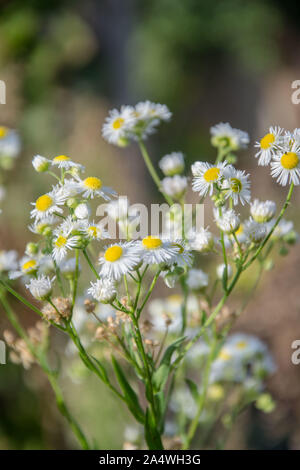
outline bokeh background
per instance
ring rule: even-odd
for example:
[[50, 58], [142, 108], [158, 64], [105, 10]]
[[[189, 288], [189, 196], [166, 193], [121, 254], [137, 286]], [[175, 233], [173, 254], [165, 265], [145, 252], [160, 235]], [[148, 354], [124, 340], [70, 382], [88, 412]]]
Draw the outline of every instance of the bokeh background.
[[[106, 144], [101, 136], [101, 126], [109, 108], [148, 99], [167, 104], [174, 114], [171, 123], [163, 126], [150, 142], [151, 153], [155, 161], [171, 151], [182, 150], [189, 161], [214, 159], [214, 150], [210, 147], [209, 127], [222, 120], [249, 132], [252, 143], [247, 151], [241, 154], [239, 165], [251, 172], [255, 196], [283, 201], [284, 192], [270, 177], [266, 168], [257, 168], [252, 144], [273, 124], [292, 129], [300, 126], [300, 106], [291, 103], [292, 82], [300, 78], [300, 9], [296, 2], [245, 0], [96, 0], [74, 1], [2, 0], [0, 8], [0, 79], [5, 80], [7, 88], [7, 105], [0, 105], [0, 123], [19, 130], [23, 143], [22, 153], [14, 169], [7, 176], [8, 192], [0, 222], [0, 249], [16, 248], [21, 254], [30, 235], [26, 227], [29, 221], [29, 203], [47, 188], [50, 181], [32, 171], [31, 157], [38, 153], [51, 158], [59, 154], [70, 155], [103, 178], [106, 184], [129, 196], [131, 202], [158, 202], [160, 198], [144, 168], [136, 146], [120, 149]], [[236, 329], [257, 334], [268, 343], [278, 365], [278, 371], [268, 384], [277, 404], [276, 411], [266, 416], [253, 409], [243, 414], [228, 443], [230, 448], [285, 449], [300, 449], [300, 367], [291, 363], [291, 341], [300, 338], [300, 320], [299, 275], [300, 251], [296, 245], [286, 257], [278, 257], [275, 269], [266, 276]], [[56, 410], [51, 391], [38, 368], [33, 367], [28, 373], [11, 363], [0, 367], [0, 449], [53, 448], [76, 448], [76, 443], [65, 429], [63, 421]], [[72, 382], [69, 377], [62, 377], [62, 383], [68, 401], [85, 428], [95, 435], [102, 448], [119, 448], [123, 441], [123, 428], [130, 418], [99, 384], [89, 377], [86, 385]], [[297, 190], [289, 215], [296, 220], [296, 228], [300, 231], [299, 210], [300, 194]], [[33, 321], [30, 314], [19, 310], [25, 325]], [[242, 296], [249, 279], [239, 285]], [[0, 333], [7, 326], [1, 314]]]

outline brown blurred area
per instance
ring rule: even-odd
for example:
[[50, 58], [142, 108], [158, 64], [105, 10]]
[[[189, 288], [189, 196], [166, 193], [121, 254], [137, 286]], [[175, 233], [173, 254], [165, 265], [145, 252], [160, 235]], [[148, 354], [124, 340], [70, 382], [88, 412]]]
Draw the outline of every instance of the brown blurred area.
[[[149, 148], [155, 162], [167, 152], [182, 150], [186, 155], [188, 165], [195, 160], [211, 160], [215, 157], [209, 141], [209, 127], [223, 120], [250, 133], [251, 143], [248, 150], [242, 153], [237, 166], [252, 173], [252, 194], [260, 199], [274, 199], [279, 206], [284, 202], [286, 188], [279, 187], [271, 177], [267, 168], [257, 167], [253, 145], [270, 125], [278, 125], [291, 130], [300, 126], [300, 105], [291, 103], [292, 82], [300, 78], [300, 12], [293, 2], [227, 0], [223, 2], [164, 0], [139, 2], [135, 0], [108, 0], [24, 2], [15, 0], [1, 2], [0, 21], [0, 79], [6, 82], [7, 90], [6, 105], [0, 105], [0, 123], [19, 130], [23, 142], [22, 153], [15, 166], [6, 176], [7, 193], [0, 221], [0, 249], [16, 249], [21, 255], [32, 234], [28, 230], [30, 203], [48, 189], [51, 180], [33, 171], [31, 161], [33, 155], [40, 154], [50, 158], [64, 153], [86, 166], [88, 172], [99, 175], [107, 185], [128, 196], [131, 202], [160, 202], [160, 197], [145, 169], [137, 148], [132, 145], [123, 150], [107, 144], [101, 137], [101, 127], [109, 108], [148, 99], [167, 104], [174, 114], [171, 122], [149, 141]], [[291, 342], [300, 338], [299, 245], [295, 245], [285, 257], [276, 257], [276, 267], [266, 274], [235, 329], [256, 334], [267, 342], [279, 368], [268, 384], [278, 404], [276, 410], [268, 416], [251, 409], [242, 416], [228, 442], [228, 448], [277, 448], [300, 449], [300, 367], [291, 363]], [[77, 446], [65, 433], [45, 380], [37, 368], [25, 373], [12, 365], [0, 366], [3, 379], [0, 385], [0, 414], [4, 416], [0, 425], [0, 448], [68, 448]], [[116, 405], [104, 390], [94, 383], [90, 390], [81, 385], [72, 384], [67, 376], [62, 379], [66, 394], [87, 428], [91, 427], [102, 438], [106, 433], [103, 444], [118, 448], [123, 442], [118, 426], [123, 426], [126, 414], [120, 410], [120, 417], [113, 424], [111, 417]], [[287, 217], [295, 221], [295, 228], [300, 231], [299, 207], [300, 195], [297, 187]], [[34, 317], [14, 302], [14, 306], [27, 325], [34, 321]], [[94, 403], [100, 422], [94, 426], [90, 403]], [[240, 280], [241, 297], [246, 290], [248, 279]], [[0, 333], [6, 327], [6, 321], [0, 316]]]

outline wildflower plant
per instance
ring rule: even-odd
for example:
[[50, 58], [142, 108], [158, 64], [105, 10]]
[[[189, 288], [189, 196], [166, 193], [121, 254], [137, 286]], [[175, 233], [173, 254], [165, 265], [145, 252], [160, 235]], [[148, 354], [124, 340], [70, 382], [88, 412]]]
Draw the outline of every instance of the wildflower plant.
[[[55, 183], [32, 203], [30, 230], [34, 236], [19, 261], [11, 251], [0, 253], [1, 303], [19, 338], [6, 331], [7, 342], [12, 348], [11, 357], [14, 362], [21, 362], [26, 368], [38, 362], [47, 375], [55, 393], [58, 405], [84, 449], [91, 448], [92, 437], [86, 437], [66, 405], [57, 380], [58, 371], [49, 361], [51, 342], [49, 327], [58, 329], [68, 337], [67, 351], [73, 358], [76, 352], [85, 367], [106, 385], [119, 402], [125, 405], [137, 423], [135, 428], [126, 429], [124, 448], [146, 447], [150, 449], [177, 448], [189, 449], [193, 446], [221, 447], [240, 412], [253, 403], [267, 413], [275, 407], [272, 398], [265, 390], [265, 379], [275, 371], [276, 366], [265, 344], [257, 338], [243, 333], [230, 334], [230, 330], [245, 308], [263, 272], [270, 267], [270, 252], [277, 247], [281, 252], [298, 239], [292, 223], [283, 218], [291, 200], [293, 189], [300, 181], [300, 132], [274, 128], [260, 141], [259, 164], [271, 164], [271, 174], [282, 186], [288, 186], [287, 198], [279, 211], [273, 201], [251, 200], [250, 175], [234, 166], [237, 160], [236, 152], [249, 145], [249, 134], [222, 122], [211, 129], [211, 141], [217, 152], [215, 163], [197, 161], [192, 164], [190, 177], [182, 175], [186, 166], [182, 152], [173, 152], [163, 157], [158, 164], [164, 176], [160, 177], [150, 158], [145, 142], [162, 121], [170, 121], [171, 113], [166, 106], [147, 101], [111, 111], [103, 126], [103, 137], [110, 143], [123, 147], [132, 142], [137, 144], [151, 176], [168, 204], [169, 223], [180, 224], [182, 215], [173, 205], [174, 201], [184, 208], [188, 185], [199, 195], [199, 201], [212, 200], [215, 226], [211, 232], [208, 227], [190, 228], [179, 237], [162, 234], [149, 234], [141, 239], [135, 239], [133, 234], [139, 222], [139, 214], [111, 188], [103, 186], [101, 176], [86, 174], [83, 166], [64, 154], [51, 159], [38, 155], [33, 158], [32, 164], [36, 172], [50, 175]], [[255, 263], [258, 272], [256, 280], [243, 304], [233, 310], [227, 302], [242, 275]], [[36, 326], [26, 332], [9, 305], [9, 292], [40, 317]], [[95, 222], [94, 201], [106, 201], [106, 214], [118, 224], [126, 239], [112, 239], [102, 220]], [[153, 298], [158, 281], [176, 292], [163, 298]], [[33, 300], [20, 294], [14, 284], [22, 281]], [[215, 263], [215, 269], [209, 273], [204, 271], [208, 254]]]

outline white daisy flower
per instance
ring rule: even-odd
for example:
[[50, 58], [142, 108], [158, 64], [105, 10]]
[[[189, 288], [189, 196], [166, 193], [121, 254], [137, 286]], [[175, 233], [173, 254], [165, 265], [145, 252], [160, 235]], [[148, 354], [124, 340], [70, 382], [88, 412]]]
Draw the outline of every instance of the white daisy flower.
[[296, 185], [300, 185], [300, 143], [294, 142], [290, 148], [287, 147], [278, 152], [273, 156], [273, 160], [271, 164], [271, 173], [272, 177], [276, 178], [278, 183], [283, 186], [293, 183]]
[[31, 278], [29, 284], [26, 284], [26, 288], [30, 290], [32, 296], [38, 300], [47, 300], [50, 296], [52, 292], [52, 282], [49, 277], [43, 275], [36, 278]]
[[51, 162], [52, 166], [55, 166], [61, 169], [70, 170], [68, 169], [75, 168], [82, 171], [83, 169], [84, 171], [84, 166], [80, 164], [73, 162], [71, 158], [69, 156], [63, 155], [59, 155], [55, 157], [54, 157]]
[[172, 258], [170, 262], [167, 262], [167, 265], [172, 264], [170, 265], [175, 264], [180, 267], [184, 268], [189, 267], [191, 267], [193, 263], [193, 256], [191, 252], [187, 246], [184, 240], [180, 239], [171, 243], [174, 247], [178, 249], [178, 253], [173, 257]]
[[224, 180], [222, 183], [222, 189], [225, 189], [225, 198], [232, 198], [234, 205], [237, 205], [240, 201], [243, 206], [246, 203], [250, 203], [251, 196], [250, 187], [251, 185], [249, 179], [250, 175], [241, 170], [237, 170], [231, 165], [226, 167], [224, 174]]
[[189, 244], [191, 248], [192, 249], [201, 253], [206, 253], [211, 251], [214, 247], [214, 238], [212, 233], [206, 228], [201, 227], [198, 231], [192, 230], [188, 235]]
[[38, 261], [37, 259], [26, 256], [25, 256], [20, 259], [19, 264], [19, 269], [10, 271], [9, 276], [10, 279], [16, 279], [22, 276], [29, 275], [35, 275], [37, 272], [39, 265]]
[[190, 269], [188, 273], [188, 275], [186, 281], [187, 286], [192, 290], [199, 290], [204, 288], [208, 286], [208, 282], [209, 280], [208, 276], [205, 272], [200, 269]]
[[128, 133], [133, 129], [136, 123], [136, 119], [134, 109], [130, 106], [122, 106], [120, 112], [116, 109], [111, 110], [102, 128], [102, 134], [105, 140], [112, 144], [119, 145], [122, 141], [122, 139], [126, 139], [128, 137]]
[[100, 222], [98, 224], [93, 221], [92, 222], [88, 223], [81, 228], [82, 232], [91, 240], [95, 240], [108, 239], [109, 237], [109, 233], [105, 230], [103, 228]]
[[267, 234], [267, 228], [265, 224], [259, 223], [254, 220], [250, 217], [244, 224], [244, 232], [246, 239], [250, 241], [251, 242], [258, 243], [262, 241], [266, 236]]
[[218, 209], [214, 209], [215, 221], [217, 225], [223, 232], [227, 234], [231, 234], [237, 231], [240, 225], [240, 218], [233, 209], [221, 211], [221, 215]]
[[63, 211], [61, 207], [58, 207], [65, 203], [67, 196], [65, 192], [63, 186], [58, 185], [53, 187], [52, 191], [39, 197], [35, 203], [31, 203], [35, 208], [31, 212], [31, 217], [33, 217], [37, 220], [43, 219], [56, 213], [61, 214]]
[[214, 165], [207, 162], [200, 162], [198, 161], [193, 164], [191, 168], [194, 177], [192, 183], [192, 188], [194, 192], [199, 192], [200, 196], [206, 196], [207, 192], [211, 196], [213, 193], [214, 184], [218, 183], [222, 179], [224, 170], [226, 166], [225, 162]]
[[264, 135], [260, 141], [255, 143], [255, 147], [259, 148], [258, 152], [255, 155], [256, 158], [259, 158], [258, 165], [267, 166], [270, 162], [272, 158], [275, 154], [279, 147], [282, 142], [282, 136], [283, 128], [277, 127], [270, 127], [268, 133]]
[[[223, 278], [224, 273], [226, 266], [225, 264], [220, 264], [219, 266], [218, 264], [216, 271], [218, 279], [222, 280]], [[231, 265], [227, 264], [227, 277], [229, 280], [232, 276], [233, 272]]]
[[52, 226], [57, 223], [60, 219], [57, 217], [53, 216], [50, 216], [46, 217], [41, 220], [35, 221], [33, 224], [28, 226], [29, 230], [33, 233], [41, 235], [49, 235], [52, 231]]
[[140, 102], [136, 104], [135, 110], [135, 114], [137, 119], [144, 120], [148, 120], [157, 119], [163, 121], [170, 121], [172, 114], [166, 105], [157, 103], [155, 103], [148, 101], [144, 102]]
[[184, 170], [185, 165], [184, 160], [184, 155], [180, 152], [172, 152], [172, 153], [165, 155], [159, 162], [159, 166], [165, 176], [174, 176], [174, 175], [182, 173]]
[[136, 268], [141, 261], [140, 250], [135, 242], [125, 242], [123, 243], [119, 243], [113, 244], [108, 247], [106, 247], [104, 255], [100, 257], [99, 261], [100, 267], [100, 276], [108, 277], [114, 280], [118, 280], [129, 272], [136, 269]]
[[21, 150], [21, 143], [20, 138], [16, 131], [8, 128], [4, 126], [0, 126], [0, 158], [7, 158], [11, 159], [16, 158], [19, 154]]
[[2, 250], [1, 252], [0, 250], [0, 273], [5, 272], [7, 272], [11, 270], [16, 270], [18, 267], [18, 263], [17, 258], [18, 256], [16, 251], [15, 250], [11, 250], [7, 251]]
[[101, 180], [98, 177], [90, 176], [82, 180], [78, 176], [76, 186], [79, 192], [83, 193], [83, 197], [88, 199], [92, 199], [95, 197], [102, 197], [105, 201], [110, 201], [112, 197], [116, 197], [117, 196], [116, 192], [112, 189], [108, 187], [104, 187]]
[[84, 203], [81, 203], [77, 205], [74, 211], [74, 215], [79, 219], [81, 220], [88, 219], [91, 213], [91, 210], [88, 204]]
[[63, 224], [54, 231], [53, 246], [52, 256], [57, 263], [60, 263], [66, 255], [68, 250], [70, 250], [74, 248], [78, 248], [81, 240], [81, 237], [77, 235], [73, 235], [72, 233], [75, 229], [76, 225], [70, 220], [65, 220]]
[[268, 200], [266, 201], [260, 201], [256, 198], [252, 204], [251, 204], [250, 208], [250, 212], [252, 217], [256, 222], [263, 223], [269, 222], [275, 215], [276, 213], [276, 203], [273, 201]]
[[[276, 227], [272, 235], [273, 240], [274, 239], [278, 239], [283, 238], [288, 235], [294, 231], [294, 224], [292, 221], [288, 221], [284, 219], [281, 219], [279, 223]], [[266, 224], [268, 233], [273, 227], [275, 223], [275, 220], [271, 220], [270, 222]]]
[[34, 168], [37, 172], [44, 172], [48, 170], [51, 163], [52, 162], [48, 159], [40, 155], [35, 155], [32, 161], [32, 164]]
[[117, 294], [116, 286], [115, 282], [110, 279], [99, 279], [94, 283], [90, 282], [91, 286], [87, 292], [94, 298], [98, 301], [104, 303], [108, 303], [112, 302], [115, 298]]
[[187, 188], [187, 178], [183, 176], [177, 175], [176, 175], [172, 177], [167, 177], [162, 180], [161, 182], [162, 188], [162, 192], [163, 192], [169, 196], [177, 200], [180, 200], [184, 194]]
[[142, 258], [145, 264], [156, 264], [165, 263], [169, 265], [175, 262], [175, 260], [180, 251], [178, 247], [174, 242], [167, 241], [157, 237], [150, 236], [145, 237], [141, 242], [138, 242], [138, 246], [140, 247], [141, 253]]
[[249, 137], [248, 133], [231, 127], [230, 123], [220, 123], [210, 128], [210, 131], [212, 136], [211, 141], [213, 146], [218, 147], [229, 148], [233, 150], [238, 150], [242, 148], [246, 148], [249, 143]]
[[240, 360], [244, 360], [252, 358], [257, 355], [263, 355], [267, 350], [266, 345], [256, 337], [254, 336], [242, 333], [237, 333], [230, 335], [226, 341], [226, 348], [231, 351], [234, 356]]

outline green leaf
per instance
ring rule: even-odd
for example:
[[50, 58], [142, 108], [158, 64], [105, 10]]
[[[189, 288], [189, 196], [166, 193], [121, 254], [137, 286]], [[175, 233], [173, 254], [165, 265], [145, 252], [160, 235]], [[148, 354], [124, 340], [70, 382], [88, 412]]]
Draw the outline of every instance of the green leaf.
[[157, 429], [153, 415], [149, 409], [146, 410], [145, 425], [145, 438], [147, 443], [150, 450], [162, 450], [163, 446], [161, 440], [160, 435]]
[[138, 398], [135, 392], [127, 380], [123, 371], [121, 367], [113, 355], [112, 357], [112, 362], [115, 373], [120, 386], [124, 394], [125, 399], [128, 406], [131, 412], [139, 422], [143, 424], [145, 420], [144, 413], [139, 403]]
[[153, 375], [153, 385], [156, 392], [159, 392], [164, 386], [168, 378], [171, 362], [172, 356], [175, 351], [182, 343], [185, 339], [185, 337], [181, 337], [171, 344], [166, 350], [163, 356], [159, 366]]
[[199, 396], [198, 389], [197, 385], [191, 380], [187, 378], [185, 380], [187, 385], [188, 385], [190, 391], [195, 401], [197, 401]]

